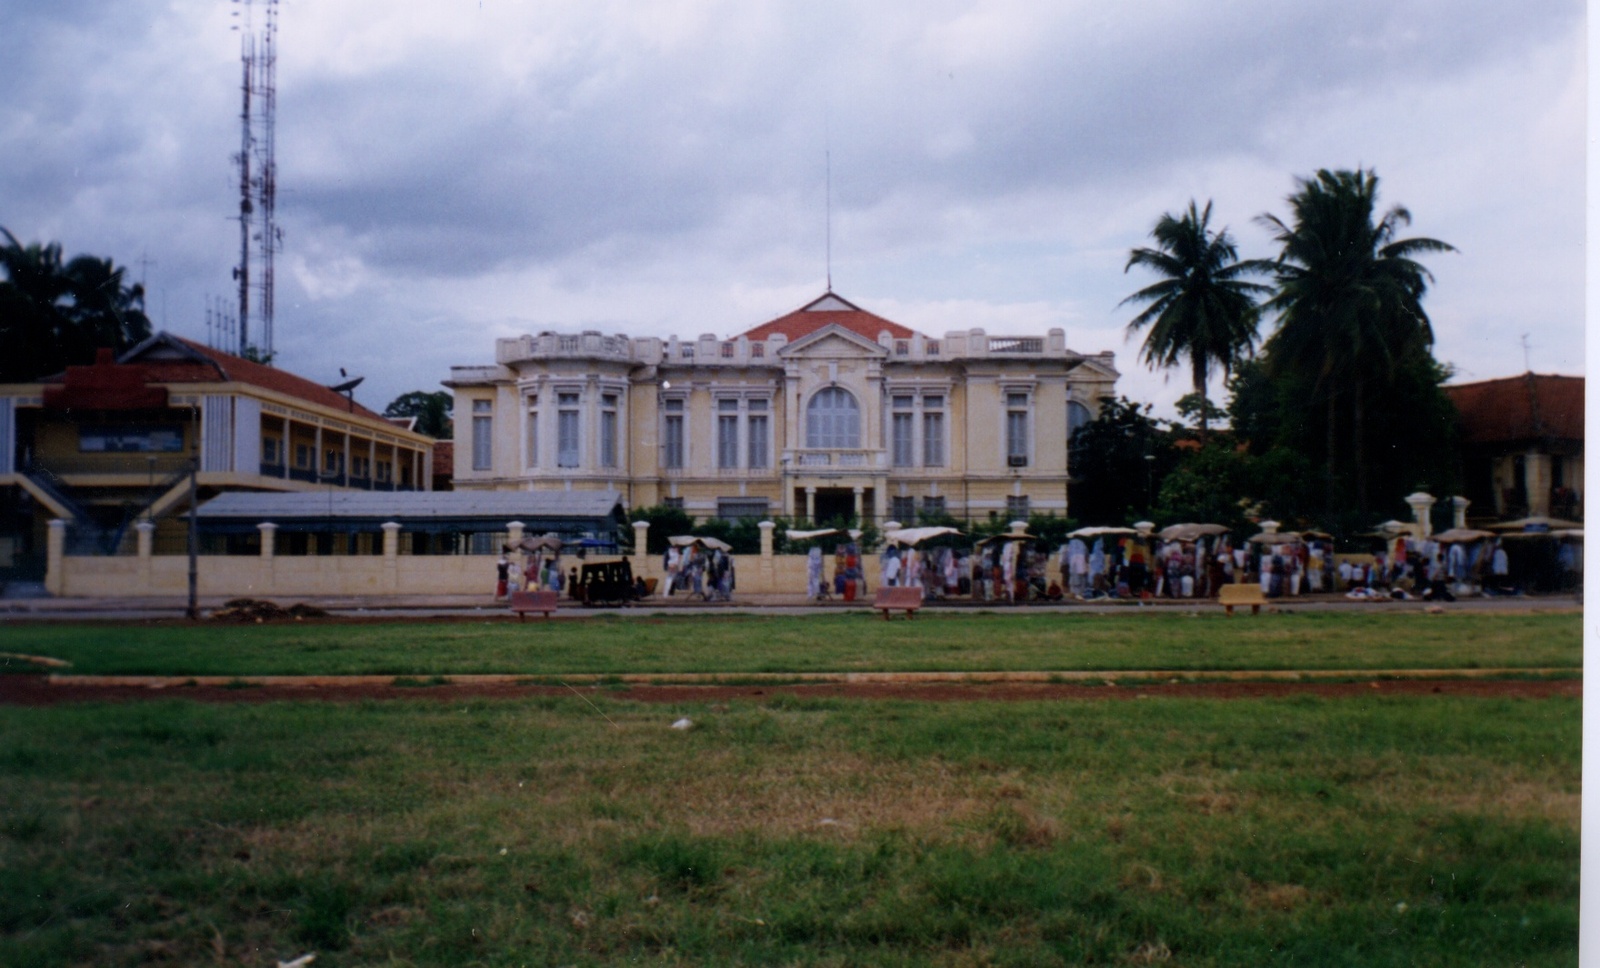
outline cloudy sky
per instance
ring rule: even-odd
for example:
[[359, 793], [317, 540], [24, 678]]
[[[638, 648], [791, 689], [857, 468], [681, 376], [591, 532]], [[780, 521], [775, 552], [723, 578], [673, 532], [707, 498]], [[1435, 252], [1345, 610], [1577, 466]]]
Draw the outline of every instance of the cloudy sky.
[[[494, 337], [545, 330], [729, 336], [804, 304], [826, 287], [827, 161], [832, 156], [832, 285], [860, 306], [933, 335], [974, 326], [1005, 335], [1063, 327], [1079, 352], [1116, 351], [1123, 392], [1168, 413], [1187, 381], [1140, 365], [1120, 299], [1151, 280], [1123, 266], [1161, 213], [1209, 199], [1248, 257], [1273, 254], [1259, 214], [1282, 213], [1295, 178], [1325, 168], [1375, 168], [1385, 203], [1411, 209], [1410, 234], [1442, 238], [1461, 251], [1430, 257], [1436, 353], [1469, 380], [1523, 371], [1583, 373], [1586, 33], [1582, 0], [1337, 0], [1203, 2], [831, 2], [544, 0], [281, 0], [278, 37], [279, 256], [276, 343], [281, 366], [330, 382], [340, 366], [369, 377], [357, 398], [377, 408], [406, 389], [436, 389], [451, 365], [491, 362]], [[156, 325], [203, 340], [207, 299], [231, 298], [236, 258], [239, 43], [229, 0], [0, 0], [0, 224], [24, 241], [59, 240], [68, 252], [111, 256], [145, 280]]]

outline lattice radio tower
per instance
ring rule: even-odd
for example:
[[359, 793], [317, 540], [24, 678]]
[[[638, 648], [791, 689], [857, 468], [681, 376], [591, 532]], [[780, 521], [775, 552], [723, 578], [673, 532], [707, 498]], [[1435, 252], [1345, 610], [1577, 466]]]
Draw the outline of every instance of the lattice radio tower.
[[[276, 170], [275, 157], [275, 106], [276, 28], [278, 0], [234, 0], [235, 29], [241, 33], [242, 84], [241, 147], [234, 159], [239, 175], [240, 259], [233, 273], [238, 286], [237, 354], [267, 362], [273, 358], [274, 280], [274, 256], [282, 247], [282, 233], [275, 221]], [[263, 8], [263, 24], [257, 29], [253, 15], [255, 6]]]

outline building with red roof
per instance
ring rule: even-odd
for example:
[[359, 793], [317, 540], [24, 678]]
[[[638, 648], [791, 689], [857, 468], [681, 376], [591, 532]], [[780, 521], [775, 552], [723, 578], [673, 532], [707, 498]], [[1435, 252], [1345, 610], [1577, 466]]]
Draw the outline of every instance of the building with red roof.
[[426, 490], [432, 484], [432, 439], [390, 421], [327, 385], [161, 332], [118, 356], [102, 349], [95, 361], [31, 384], [0, 385], [0, 488], [6, 520], [0, 523], [0, 569], [41, 550], [47, 520], [68, 519], [71, 550], [76, 553], [128, 551], [139, 521], [153, 522], [151, 541], [182, 540], [184, 523], [175, 516], [187, 509], [191, 467], [201, 502], [224, 491], [284, 491], [326, 489], [385, 491]]
[[1061, 328], [1040, 335], [990, 336], [982, 327], [953, 328], [936, 337], [879, 316], [828, 290], [801, 307], [726, 338], [707, 334], [691, 340], [547, 332], [496, 341], [494, 364], [452, 367], [456, 433], [454, 488], [464, 490], [616, 489], [630, 507], [677, 505], [698, 519], [785, 518], [818, 522], [911, 523], [923, 516], [1026, 518], [1031, 512], [1067, 513], [1069, 433], [1096, 414], [1118, 378], [1111, 353], [1083, 355], [1068, 348]]
[[1459, 413], [1466, 497], [1471, 501], [1470, 515], [1479, 518], [1515, 519], [1532, 516], [1581, 520], [1584, 482], [1585, 377], [1526, 373], [1515, 376], [1444, 387]]

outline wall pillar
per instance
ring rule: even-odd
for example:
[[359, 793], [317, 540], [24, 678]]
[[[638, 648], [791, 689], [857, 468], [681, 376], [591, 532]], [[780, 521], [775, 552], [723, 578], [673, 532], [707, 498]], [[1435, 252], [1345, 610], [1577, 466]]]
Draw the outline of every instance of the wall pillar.
[[1463, 496], [1453, 496], [1452, 500], [1453, 512], [1453, 528], [1463, 529], [1467, 527], [1467, 510], [1472, 502]]
[[65, 595], [65, 584], [64, 557], [67, 522], [62, 519], [53, 519], [48, 522], [47, 541], [47, 564], [45, 582], [47, 592], [55, 597]]
[[513, 521], [508, 523], [507, 528], [508, 534], [507, 543], [514, 545], [518, 544], [523, 540], [526, 526], [524, 522], [518, 521]]
[[863, 500], [864, 494], [864, 487], [860, 486], [853, 487], [854, 513], [859, 527], [865, 524]]
[[153, 521], [146, 520], [137, 522], [135, 526], [137, 541], [137, 557], [141, 594], [151, 594], [155, 591], [152, 582], [153, 533], [156, 527]]
[[775, 523], [769, 520], [757, 522], [760, 533], [760, 554], [757, 571], [762, 588], [775, 592], [774, 567], [774, 537]]
[[398, 567], [400, 523], [391, 521], [380, 524], [383, 534], [383, 558], [384, 562], [383, 579], [385, 588], [392, 592], [399, 589]]
[[814, 485], [805, 487], [805, 516], [807, 521], [815, 523], [815, 502], [817, 489]]
[[652, 578], [651, 557], [648, 550], [648, 534], [651, 522], [644, 520], [631, 522], [634, 533], [633, 544], [633, 554], [630, 558], [630, 566], [635, 577]]
[[1407, 496], [1405, 500], [1412, 510], [1416, 524], [1416, 533], [1418, 537], [1425, 539], [1432, 534], [1431, 516], [1430, 511], [1437, 500], [1431, 495], [1420, 491]]
[[278, 527], [275, 523], [264, 522], [257, 525], [260, 536], [260, 554], [258, 572], [257, 587], [262, 594], [269, 594], [273, 592], [275, 583], [275, 537]]

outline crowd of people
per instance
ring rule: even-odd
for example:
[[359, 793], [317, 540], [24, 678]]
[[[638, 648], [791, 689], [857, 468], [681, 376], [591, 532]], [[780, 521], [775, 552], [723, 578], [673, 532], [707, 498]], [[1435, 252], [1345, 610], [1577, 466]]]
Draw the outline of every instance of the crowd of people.
[[[962, 598], [983, 602], [1185, 598], [1215, 597], [1224, 584], [1257, 582], [1268, 599], [1313, 594], [1343, 594], [1347, 597], [1452, 600], [1463, 587], [1492, 594], [1515, 594], [1507, 551], [1501, 540], [1441, 541], [1404, 534], [1391, 537], [1374, 554], [1335, 557], [1331, 537], [1317, 534], [1265, 534], [1239, 542], [1227, 534], [1163, 540], [1159, 535], [1127, 529], [1092, 529], [1125, 533], [1070, 537], [1052, 556], [1027, 534], [1005, 534], [980, 540], [970, 549], [947, 546], [925, 548], [892, 542], [879, 554], [879, 587], [920, 587], [925, 600]], [[735, 559], [728, 550], [696, 542], [671, 545], [662, 556], [660, 596], [712, 602], [731, 602], [736, 585]], [[807, 551], [806, 592], [809, 600], [854, 599], [869, 593], [860, 546], [852, 540], [834, 546], [832, 576], [827, 573], [825, 549], [815, 544]], [[560, 549], [541, 549], [527, 554], [525, 564], [501, 554], [496, 564], [496, 598], [521, 590], [562, 590], [577, 583], [577, 576], [563, 576]], [[1575, 573], [1579, 567], [1574, 544], [1555, 545], [1560, 568]], [[648, 594], [644, 578], [638, 577], [635, 598]]]

